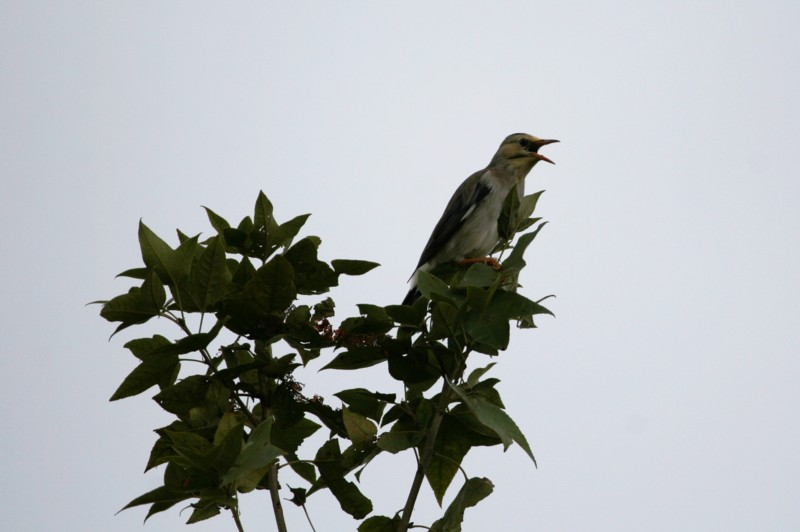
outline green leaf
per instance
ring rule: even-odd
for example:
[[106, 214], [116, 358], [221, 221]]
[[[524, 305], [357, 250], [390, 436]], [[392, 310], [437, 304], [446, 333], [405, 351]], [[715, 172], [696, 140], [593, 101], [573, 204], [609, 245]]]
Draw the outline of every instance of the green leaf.
[[292, 470], [299, 476], [311, 484], [314, 484], [317, 480], [315, 467], [311, 464], [307, 462], [301, 462], [296, 455], [289, 454], [286, 457]]
[[301, 506], [305, 505], [307, 499], [306, 494], [307, 494], [307, 490], [303, 488], [296, 488], [288, 487], [293, 495], [293, 497], [289, 500], [297, 506]]
[[469, 268], [460, 281], [459, 285], [463, 287], [475, 286], [478, 287], [488, 287], [493, 285], [496, 281], [500, 273], [488, 265], [481, 263], [476, 263], [469, 267]]
[[347, 404], [351, 411], [363, 415], [376, 421], [380, 421], [382, 414], [387, 403], [393, 403], [396, 399], [396, 394], [384, 394], [376, 392], [371, 392], [363, 388], [343, 390], [343, 391], [333, 394]]
[[253, 244], [248, 233], [238, 228], [225, 228], [221, 233], [226, 246], [226, 250], [239, 253], [248, 256], [254, 256], [251, 249]]
[[432, 306], [431, 315], [431, 321], [429, 338], [434, 339], [441, 339], [460, 336], [460, 318], [458, 310], [456, 307], [446, 302], [439, 302]]
[[191, 375], [169, 387], [164, 389], [152, 398], [165, 410], [179, 416], [188, 416], [189, 410], [203, 404], [205, 398], [209, 388], [210, 384], [206, 377], [201, 375]]
[[520, 220], [524, 220], [531, 216], [535, 209], [539, 199], [545, 191], [543, 190], [532, 194], [524, 196], [520, 202], [519, 211], [518, 210]]
[[116, 277], [127, 277], [142, 280], [144, 280], [150, 270], [144, 266], [139, 268], [132, 268], [118, 274]]
[[300, 240], [289, 248], [283, 255], [291, 264], [295, 273], [295, 280], [298, 294], [320, 294], [326, 292], [333, 286], [338, 285], [338, 276], [330, 266], [317, 258], [317, 244], [313, 238], [307, 237]]
[[493, 362], [486, 366], [479, 368], [477, 368], [470, 373], [467, 379], [466, 384], [469, 389], [476, 385], [481, 377], [493, 367], [497, 363]]
[[254, 211], [253, 224], [256, 228], [260, 227], [269, 229], [276, 226], [273, 215], [273, 205], [264, 193], [263, 191], [259, 191]]
[[377, 428], [375, 424], [364, 416], [350, 410], [346, 407], [342, 409], [343, 421], [348, 434], [349, 439], [354, 443], [360, 443], [372, 441], [376, 438]]
[[296, 298], [297, 292], [295, 287], [293, 270], [291, 265], [283, 256], [277, 255], [257, 270], [251, 279], [238, 292], [222, 301], [218, 317], [227, 319], [225, 326], [234, 332], [251, 338], [268, 340], [284, 331], [284, 313]]
[[160, 509], [160, 512], [179, 502], [192, 497], [191, 493], [176, 490], [166, 486], [161, 486], [137, 497], [124, 506], [120, 511], [145, 504], [158, 503], [168, 503], [169, 505]]
[[372, 502], [363, 495], [353, 483], [344, 479], [344, 469], [342, 465], [342, 458], [337, 439], [330, 439], [318, 451], [315, 458], [315, 462], [322, 478], [345, 512], [357, 519], [362, 519], [372, 511]]
[[472, 310], [468, 312], [463, 321], [464, 329], [470, 336], [473, 340], [486, 345], [495, 350], [504, 350], [507, 348], [510, 336], [510, 327], [507, 319], [500, 315], [486, 311], [482, 312]]
[[105, 303], [100, 311], [100, 315], [107, 320], [113, 322], [117, 321], [122, 322], [115, 333], [129, 326], [144, 323], [153, 317], [159, 315], [166, 300], [166, 294], [164, 288], [155, 273], [151, 271], [140, 288], [134, 287], [127, 293], [120, 295]]
[[380, 435], [377, 441], [377, 446], [383, 450], [395, 454], [415, 446], [416, 444], [412, 438], [417, 434], [417, 431], [407, 431], [399, 429], [395, 431], [396, 425], [391, 430]]
[[190, 277], [180, 284], [182, 304], [185, 311], [206, 311], [230, 292], [232, 276], [227, 266], [225, 249], [220, 237], [212, 237], [192, 268]]
[[278, 228], [278, 232], [280, 241], [278, 245], [285, 247], [289, 247], [292, 241], [310, 216], [310, 214], [302, 214], [282, 224]]
[[387, 305], [385, 310], [389, 317], [397, 323], [403, 325], [419, 327], [425, 319], [427, 309], [427, 305]]
[[380, 264], [373, 262], [361, 260], [337, 259], [330, 261], [337, 275], [347, 275], [356, 276], [364, 274], [381, 265]]
[[217, 335], [221, 329], [222, 324], [219, 320], [212, 329], [204, 333], [191, 334], [185, 337], [180, 339], [173, 344], [168, 345], [157, 348], [154, 353], [174, 354], [179, 355], [186, 354], [206, 349], [210, 343]]
[[493, 485], [489, 479], [485, 478], [476, 478], [474, 477], [467, 480], [448, 508], [443, 517], [435, 522], [428, 532], [461, 532], [461, 525], [463, 521], [464, 513], [467, 508], [472, 507], [492, 493], [493, 489]]
[[171, 457], [175, 455], [175, 453], [172, 448], [169, 438], [163, 435], [159, 435], [151, 450], [145, 469], [146, 472], [153, 468], [168, 462]]
[[139, 229], [139, 240], [143, 261], [147, 267], [155, 270], [164, 284], [175, 286], [188, 275], [197, 244], [197, 237], [187, 240], [174, 250], [144, 224], [140, 220]]
[[270, 443], [270, 435], [273, 423], [273, 417], [260, 424], [251, 432], [247, 442], [235, 462], [222, 477], [222, 484], [226, 484], [240, 480], [250, 472], [270, 465], [284, 452]]
[[284, 257], [277, 256], [257, 270], [251, 288], [253, 296], [259, 307], [269, 312], [282, 312], [289, 307], [296, 297], [297, 292], [292, 278], [294, 273], [291, 265]]
[[145, 391], [154, 385], [158, 385], [163, 388], [172, 384], [177, 377], [180, 365], [177, 355], [167, 355], [163, 356], [149, 356], [134, 369], [123, 381], [111, 397], [110, 402], [120, 399], [137, 395]]
[[229, 432], [243, 422], [235, 412], [228, 411], [221, 418], [214, 434], [213, 445], [219, 445]]
[[499, 237], [503, 240], [507, 240], [513, 237], [517, 225], [519, 221], [519, 214], [520, 200], [518, 188], [516, 185], [508, 192], [504, 200], [501, 212], [498, 219], [497, 225]]
[[451, 291], [447, 284], [437, 277], [425, 271], [417, 271], [417, 287], [424, 297], [430, 300], [435, 300], [446, 301], [452, 303], [457, 299], [455, 295]]
[[193, 524], [208, 519], [217, 515], [220, 513], [220, 506], [215, 501], [205, 502], [201, 500], [197, 503], [191, 505], [195, 509], [185, 524]]
[[365, 347], [363, 348], [352, 348], [345, 352], [338, 354], [332, 361], [325, 365], [322, 369], [353, 370], [369, 367], [384, 362], [388, 358], [381, 348]]
[[215, 230], [221, 235], [224, 231], [224, 230], [230, 228], [230, 224], [222, 217], [218, 215], [209, 208], [204, 206], [206, 212], [210, 223]]
[[519, 319], [527, 316], [539, 314], [553, 314], [548, 309], [516, 292], [502, 290], [498, 290], [494, 295], [489, 305], [488, 311], [496, 314], [506, 319]]
[[145, 360], [150, 353], [161, 347], [172, 344], [169, 340], [160, 335], [155, 335], [150, 338], [142, 338], [131, 340], [124, 344], [124, 348], [129, 349], [133, 355], [141, 360]]
[[361, 469], [355, 475], [356, 479], [360, 481], [360, 475], [363, 470], [373, 458], [382, 452], [376, 445], [374, 441], [365, 441], [357, 443], [353, 443], [342, 452], [342, 458], [341, 463], [345, 473], [349, 473], [359, 467]]
[[389, 370], [390, 374], [394, 379], [403, 381], [408, 386], [417, 383], [428, 383], [425, 389], [432, 385], [431, 379], [436, 380], [441, 376], [441, 365], [435, 356], [433, 350], [425, 349], [413, 349], [407, 353], [397, 352], [390, 352], [388, 359]]
[[249, 234], [250, 239], [253, 243], [253, 254], [265, 262], [283, 241], [280, 234], [280, 229], [273, 216], [273, 206], [264, 193], [260, 191], [256, 202], [253, 220], [253, 226]]
[[271, 442], [286, 453], [295, 453], [303, 441], [315, 433], [321, 426], [308, 418], [302, 418], [294, 424], [287, 427], [280, 427], [271, 434]]
[[471, 396], [459, 386], [447, 379], [448, 384], [457, 394], [463, 402], [482, 424], [489, 428], [500, 437], [506, 451], [512, 442], [517, 442], [529, 456], [536, 466], [536, 460], [525, 437], [517, 425], [503, 409], [479, 396]]
[[440, 507], [444, 496], [449, 486], [459, 469], [460, 464], [472, 446], [471, 439], [467, 429], [452, 416], [445, 415], [442, 420], [435, 444], [433, 456], [425, 474]]
[[255, 276], [256, 270], [251, 261], [247, 257], [243, 257], [241, 261], [233, 271], [232, 283], [239, 286], [243, 286]]
[[517, 269], [521, 270], [525, 267], [526, 263], [523, 256], [527, 248], [537, 236], [539, 232], [548, 222], [543, 222], [533, 231], [520, 236], [509, 256], [503, 263], [504, 269]]
[[170, 439], [170, 443], [176, 455], [168, 459], [170, 463], [188, 471], [204, 476], [207, 480], [213, 472], [213, 468], [207, 458], [207, 454], [212, 448], [212, 444], [203, 437], [196, 433], [192, 432], [174, 432], [170, 430], [163, 430], [164, 434]]
[[213, 468], [216, 473], [220, 475], [229, 470], [239, 456], [243, 446], [244, 423], [240, 421], [224, 433], [217, 443], [216, 440], [214, 446], [207, 454], [206, 460]]
[[356, 532], [395, 532], [400, 521], [398, 517], [393, 519], [385, 516], [372, 516], [361, 523]]

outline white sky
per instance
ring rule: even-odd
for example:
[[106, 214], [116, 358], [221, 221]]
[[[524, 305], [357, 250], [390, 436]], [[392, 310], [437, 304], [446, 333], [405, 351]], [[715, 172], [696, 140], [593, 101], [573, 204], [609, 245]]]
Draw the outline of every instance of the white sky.
[[[371, 259], [384, 265], [363, 278], [346, 279], [334, 293], [341, 317], [353, 314], [356, 302], [399, 302], [419, 253], [452, 191], [465, 177], [486, 164], [504, 135], [519, 131], [563, 141], [545, 150], [558, 166], [538, 166], [528, 181], [528, 191], [547, 188], [538, 209], [551, 222], [531, 249], [524, 292], [534, 298], [554, 292], [556, 319], [541, 319], [537, 331], [517, 331], [494, 371], [509, 411], [525, 432], [541, 465], [536, 471], [519, 448], [482, 450], [464, 464], [469, 474], [493, 479], [495, 494], [467, 513], [464, 531], [501, 530], [591, 531], [800, 530], [800, 255], [797, 154], [800, 135], [800, 2], [405, 2], [400, 4], [295, 2], [279, 7], [266, 2], [39, 2], [2, 0], [0, 6], [0, 240], [5, 248], [0, 289], [2, 530], [74, 530], [163, 531], [181, 529], [190, 512], [168, 511], [141, 525], [145, 510], [114, 511], [160, 482], [161, 472], [141, 475], [157, 428], [170, 421], [146, 395], [113, 403], [106, 400], [135, 364], [122, 346], [131, 333], [106, 340], [113, 329], [85, 302], [117, 295], [130, 285], [114, 275], [140, 262], [135, 232], [139, 218], [174, 243], [173, 229], [210, 232], [201, 204], [235, 220], [248, 213], [260, 188], [274, 201], [279, 220], [310, 211], [309, 232], [323, 237], [322, 257]], [[402, 506], [412, 475], [411, 456], [386, 456], [372, 463], [361, 478], [379, 513], [390, 515]], [[376, 370], [368, 384], [337, 372], [320, 372], [317, 362], [302, 376], [312, 394], [358, 385], [396, 392], [395, 383]], [[308, 507], [319, 532], [355, 529], [327, 493], [313, 496]], [[271, 530], [266, 494], [242, 497], [246, 530]], [[440, 513], [425, 490], [414, 520], [428, 524]], [[290, 531], [310, 531], [300, 509], [288, 504]], [[197, 531], [234, 529], [227, 515], [190, 528]]]

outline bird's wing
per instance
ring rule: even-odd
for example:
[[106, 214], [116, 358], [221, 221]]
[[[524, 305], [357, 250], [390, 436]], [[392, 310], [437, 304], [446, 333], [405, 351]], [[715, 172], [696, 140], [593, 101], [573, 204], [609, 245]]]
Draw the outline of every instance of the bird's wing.
[[451, 198], [444, 212], [435, 227], [421, 255], [417, 269], [434, 257], [462, 226], [475, 209], [487, 196], [491, 190], [491, 186], [481, 177], [488, 171], [484, 169], [473, 174], [462, 183]]

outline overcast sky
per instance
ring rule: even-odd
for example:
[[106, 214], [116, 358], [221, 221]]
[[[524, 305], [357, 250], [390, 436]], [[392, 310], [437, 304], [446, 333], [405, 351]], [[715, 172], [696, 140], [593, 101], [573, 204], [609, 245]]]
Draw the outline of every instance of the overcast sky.
[[[383, 266], [334, 290], [340, 318], [353, 314], [357, 303], [396, 304], [432, 228], [457, 184], [486, 164], [505, 135], [520, 131], [562, 141], [543, 150], [557, 165], [539, 165], [528, 179], [528, 191], [546, 189], [538, 210], [550, 222], [530, 250], [523, 292], [534, 299], [554, 292], [555, 319], [539, 319], [539, 330], [516, 331], [494, 370], [509, 412], [525, 432], [540, 463], [537, 471], [519, 448], [482, 450], [464, 464], [469, 475], [491, 477], [496, 492], [466, 514], [465, 531], [502, 530], [581, 531], [779, 531], [800, 529], [800, 235], [798, 148], [800, 137], [800, 2], [287, 2], [56, 1], [0, 0], [0, 239], [4, 250], [0, 290], [2, 531], [175, 531], [190, 515], [173, 508], [143, 524], [144, 508], [113, 514], [132, 498], [159, 485], [162, 471], [142, 475], [156, 428], [170, 421], [146, 395], [109, 404], [108, 398], [136, 363], [122, 345], [136, 333], [117, 335], [87, 302], [117, 295], [130, 285], [114, 275], [141, 262], [135, 234], [139, 218], [174, 244], [174, 230], [211, 233], [201, 204], [235, 220], [249, 213], [260, 188], [273, 200], [279, 221], [310, 211], [307, 233], [322, 237], [321, 257], [376, 260]], [[361, 477], [378, 513], [392, 515], [404, 502], [415, 464], [409, 456], [380, 456]], [[315, 363], [302, 375], [308, 392], [326, 394], [352, 385], [397, 392], [396, 383], [376, 370], [367, 384]], [[319, 532], [354, 530], [355, 524], [325, 492], [311, 498], [308, 508]], [[243, 519], [246, 530], [272, 530], [266, 494], [243, 496]], [[441, 514], [426, 487], [413, 518], [428, 524]], [[291, 532], [310, 531], [300, 508], [286, 508]], [[191, 527], [191, 531], [233, 530], [228, 515]], [[137, 335], [174, 332], [156, 323]]]

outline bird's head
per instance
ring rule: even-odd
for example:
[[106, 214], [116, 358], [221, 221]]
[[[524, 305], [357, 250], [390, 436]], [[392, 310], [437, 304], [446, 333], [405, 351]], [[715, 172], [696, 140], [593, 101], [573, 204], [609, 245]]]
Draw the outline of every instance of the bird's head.
[[521, 174], [520, 177], [524, 177], [537, 162], [544, 161], [554, 164], [554, 162], [545, 156], [538, 153], [539, 148], [548, 144], [559, 142], [558, 140], [546, 139], [541, 139], [531, 135], [522, 133], [516, 133], [505, 138], [492, 160], [489, 166], [495, 166], [499, 165], [508, 166], [512, 169]]

